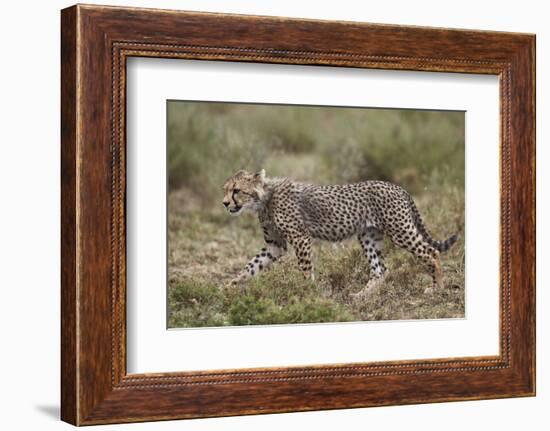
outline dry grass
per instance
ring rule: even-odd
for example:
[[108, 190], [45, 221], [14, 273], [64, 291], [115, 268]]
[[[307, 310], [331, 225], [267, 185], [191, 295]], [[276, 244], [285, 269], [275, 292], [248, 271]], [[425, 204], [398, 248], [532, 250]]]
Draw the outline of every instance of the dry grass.
[[[169, 213], [168, 222], [169, 256], [169, 327], [181, 327], [416, 319], [455, 318], [464, 316], [464, 123], [462, 114], [379, 110], [309, 110], [305, 108], [265, 107], [258, 108], [240, 105], [175, 103], [169, 110]], [[317, 243], [314, 247], [315, 282], [305, 281], [298, 269], [292, 250], [270, 269], [243, 286], [233, 289], [223, 288], [263, 246], [262, 234], [257, 220], [251, 213], [231, 218], [221, 207], [221, 183], [238, 168], [257, 169], [264, 166], [269, 175], [280, 175], [322, 183], [339, 183], [364, 179], [386, 179], [400, 184], [412, 193], [433, 238], [442, 239], [458, 231], [462, 238], [442, 258], [445, 287], [428, 296], [422, 292], [432, 283], [425, 270], [413, 256], [386, 240], [384, 252], [388, 274], [378, 290], [365, 301], [353, 301], [350, 294], [363, 289], [369, 278], [368, 264], [357, 242], [352, 240], [340, 244]]]

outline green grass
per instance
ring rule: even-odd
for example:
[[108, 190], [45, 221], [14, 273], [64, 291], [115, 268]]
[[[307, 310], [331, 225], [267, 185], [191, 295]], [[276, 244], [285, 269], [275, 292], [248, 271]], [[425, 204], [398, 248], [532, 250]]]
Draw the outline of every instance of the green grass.
[[[168, 291], [169, 327], [192, 327], [441, 318], [464, 317], [464, 114], [418, 111], [286, 107], [170, 102], [168, 112], [169, 195], [168, 216]], [[431, 295], [422, 293], [431, 283], [425, 270], [413, 256], [385, 240], [384, 253], [388, 274], [378, 290], [365, 301], [353, 301], [351, 294], [362, 289], [369, 279], [368, 264], [358, 244], [352, 240], [337, 244], [317, 243], [314, 247], [315, 282], [306, 281], [298, 269], [292, 250], [268, 270], [244, 285], [231, 289], [224, 287], [263, 246], [262, 234], [257, 220], [251, 213], [231, 218], [221, 207], [221, 187], [225, 179], [238, 169], [258, 169], [262, 166], [270, 176], [284, 176], [321, 183], [339, 183], [368, 179], [386, 179], [400, 184], [413, 194], [428, 229], [435, 238], [442, 239], [458, 231], [462, 238], [442, 257], [445, 287]]]

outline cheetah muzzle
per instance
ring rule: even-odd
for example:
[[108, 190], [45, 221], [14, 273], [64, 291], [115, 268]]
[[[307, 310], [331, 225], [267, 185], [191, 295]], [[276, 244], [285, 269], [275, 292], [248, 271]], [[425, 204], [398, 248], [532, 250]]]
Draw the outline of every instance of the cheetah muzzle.
[[442, 287], [442, 272], [439, 254], [446, 251], [457, 241], [458, 236], [454, 235], [443, 241], [434, 240], [427, 231], [412, 197], [400, 186], [385, 181], [367, 181], [349, 184], [322, 186], [296, 182], [286, 178], [267, 178], [264, 170], [256, 173], [240, 170], [225, 182], [223, 204], [231, 215], [238, 215], [246, 209], [256, 213], [263, 231], [265, 245], [235, 278], [231, 284], [241, 283], [265, 270], [287, 252], [288, 244], [293, 248], [300, 268], [306, 278], [314, 279], [311, 255], [312, 239], [319, 239], [334, 242], [356, 236], [369, 262], [370, 276], [367, 286], [353, 297], [366, 298], [379, 285], [386, 272], [382, 254], [382, 242], [385, 234], [396, 245], [408, 250], [426, 266], [432, 278], [432, 286], [425, 290], [429, 292]]

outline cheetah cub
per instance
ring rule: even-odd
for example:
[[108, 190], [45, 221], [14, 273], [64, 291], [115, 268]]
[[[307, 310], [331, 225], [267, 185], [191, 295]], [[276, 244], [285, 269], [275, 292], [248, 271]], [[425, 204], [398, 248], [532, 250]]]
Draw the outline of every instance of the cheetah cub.
[[369, 261], [370, 277], [366, 287], [353, 296], [358, 297], [367, 297], [383, 277], [386, 271], [381, 248], [383, 238], [386, 234], [393, 243], [408, 250], [423, 262], [432, 276], [432, 286], [426, 289], [427, 293], [438, 287], [442, 288], [442, 272], [439, 252], [445, 252], [455, 243], [458, 237], [454, 235], [444, 241], [434, 240], [428, 233], [412, 198], [403, 188], [391, 183], [380, 181], [367, 181], [350, 184], [323, 186], [295, 182], [287, 178], [267, 178], [264, 170], [257, 173], [240, 170], [225, 182], [223, 204], [230, 214], [239, 215], [245, 208], [257, 214], [266, 244], [231, 283], [237, 284], [260, 273], [286, 253], [289, 244], [293, 247], [300, 267], [306, 278], [314, 279], [311, 251], [312, 239], [339, 241], [356, 236]]

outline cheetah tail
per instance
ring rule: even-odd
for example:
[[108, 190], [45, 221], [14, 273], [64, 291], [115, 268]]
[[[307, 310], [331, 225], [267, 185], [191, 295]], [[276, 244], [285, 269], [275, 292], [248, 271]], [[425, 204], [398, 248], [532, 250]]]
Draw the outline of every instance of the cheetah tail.
[[414, 220], [417, 228], [420, 233], [425, 240], [437, 250], [441, 252], [446, 252], [459, 238], [458, 234], [455, 234], [443, 241], [434, 240], [427, 231], [419, 212], [412, 198], [410, 198], [410, 203]]
[[457, 241], [459, 237], [458, 234], [455, 234], [450, 237], [444, 241], [434, 241], [435, 244], [433, 244], [437, 250], [438, 249], [441, 252], [445, 252]]

